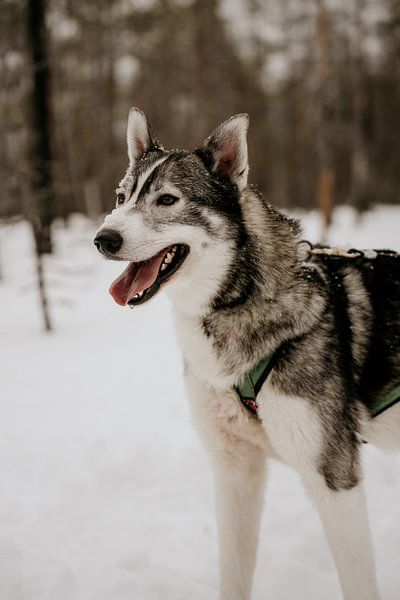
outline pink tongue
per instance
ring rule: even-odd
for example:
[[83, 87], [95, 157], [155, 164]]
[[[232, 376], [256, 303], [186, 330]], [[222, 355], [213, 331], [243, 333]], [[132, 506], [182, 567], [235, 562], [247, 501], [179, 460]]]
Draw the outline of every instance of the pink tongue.
[[123, 272], [112, 284], [109, 291], [113, 298], [119, 305], [124, 306], [137, 294], [148, 288], [155, 282], [162, 262], [167, 250], [163, 250], [153, 258], [141, 263], [129, 263], [128, 267]]

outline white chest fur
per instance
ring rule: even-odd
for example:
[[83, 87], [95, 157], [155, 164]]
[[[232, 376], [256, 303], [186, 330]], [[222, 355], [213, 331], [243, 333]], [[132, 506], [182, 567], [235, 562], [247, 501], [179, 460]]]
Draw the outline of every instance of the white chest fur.
[[190, 369], [196, 376], [200, 380], [219, 391], [226, 391], [231, 389], [235, 382], [233, 376], [224, 375], [222, 366], [215, 352], [211, 339], [207, 337], [201, 327], [200, 322], [196, 322], [193, 317], [187, 316], [181, 313], [175, 313], [175, 323], [178, 339], [185, 359]]

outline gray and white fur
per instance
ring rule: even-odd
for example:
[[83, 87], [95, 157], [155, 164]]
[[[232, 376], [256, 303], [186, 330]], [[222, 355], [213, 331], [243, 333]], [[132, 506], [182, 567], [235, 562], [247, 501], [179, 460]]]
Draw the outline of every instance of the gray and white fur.
[[[165, 286], [173, 304], [176, 329], [184, 358], [186, 384], [195, 424], [211, 456], [215, 477], [220, 548], [220, 600], [250, 600], [268, 457], [274, 457], [294, 467], [320, 515], [337, 568], [344, 600], [375, 600], [379, 599], [363, 487], [360, 454], [363, 441], [385, 448], [400, 448], [400, 402], [373, 419], [370, 407], [400, 382], [400, 257], [393, 252], [377, 252], [375, 259], [315, 255], [305, 260], [299, 247], [300, 225], [277, 211], [247, 184], [248, 166], [246, 137], [248, 126], [248, 115], [236, 115], [218, 127], [195, 151], [164, 150], [155, 138], [143, 112], [131, 108], [128, 125], [129, 169], [117, 189], [117, 205], [95, 236], [98, 247], [107, 257], [142, 265], [170, 246], [186, 249], [176, 270], [164, 280], [161, 275], [153, 285], [130, 301], [129, 305], [141, 304]], [[245, 410], [233, 388], [262, 358], [279, 350], [278, 357], [258, 396], [258, 419]], [[116, 244], [106, 244], [109, 235], [119, 238]]]

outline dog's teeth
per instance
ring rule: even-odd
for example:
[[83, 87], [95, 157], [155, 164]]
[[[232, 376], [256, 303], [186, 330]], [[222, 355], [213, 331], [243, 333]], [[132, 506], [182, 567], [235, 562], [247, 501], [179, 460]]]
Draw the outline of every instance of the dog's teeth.
[[165, 256], [163, 260], [162, 264], [160, 268], [160, 271], [164, 271], [167, 267], [172, 261], [176, 252], [177, 248], [177, 246], [174, 246]]
[[173, 259], [173, 253], [170, 251], [169, 251], [164, 258], [162, 265], [162, 269], [164, 266], [164, 268], [169, 264], [170, 264]]

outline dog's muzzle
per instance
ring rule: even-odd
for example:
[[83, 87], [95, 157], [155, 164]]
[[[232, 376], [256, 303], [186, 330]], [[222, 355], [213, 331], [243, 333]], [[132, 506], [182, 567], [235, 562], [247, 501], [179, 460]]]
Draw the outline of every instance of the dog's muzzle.
[[94, 240], [95, 245], [99, 251], [106, 256], [111, 256], [117, 253], [120, 249], [122, 245], [123, 239], [121, 235], [116, 231], [109, 229], [104, 229], [98, 233]]

